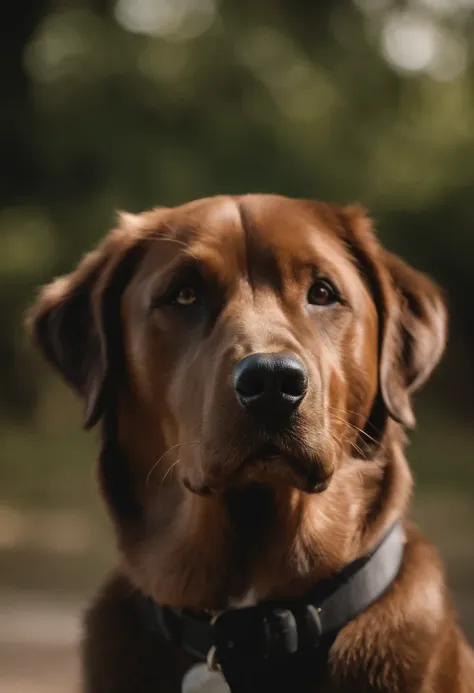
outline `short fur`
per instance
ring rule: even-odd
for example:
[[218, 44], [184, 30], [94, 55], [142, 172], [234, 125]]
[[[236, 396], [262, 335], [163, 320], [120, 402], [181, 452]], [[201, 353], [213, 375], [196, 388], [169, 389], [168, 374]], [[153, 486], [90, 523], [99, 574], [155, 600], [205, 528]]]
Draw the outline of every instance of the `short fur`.
[[[443, 354], [446, 334], [446, 309], [439, 291], [432, 281], [380, 246], [364, 210], [265, 195], [208, 198], [173, 209], [160, 208], [136, 216], [121, 214], [118, 227], [71, 272], [43, 289], [28, 317], [29, 331], [45, 357], [84, 398], [86, 427], [101, 424], [103, 441], [98, 466], [99, 482], [117, 533], [120, 562], [86, 615], [84, 657], [84, 693], [173, 693], [179, 691], [182, 675], [192, 660], [178, 648], [160, 643], [147, 629], [138, 594], [152, 595], [159, 603], [218, 611], [252, 593], [257, 600], [297, 596], [369, 550], [396, 519], [404, 519], [413, 481], [404, 455], [405, 429], [414, 426], [412, 395], [427, 379]], [[324, 671], [295, 682], [295, 692], [334, 693], [474, 693], [474, 657], [458, 628], [437, 552], [405, 519], [406, 543], [401, 573], [386, 595], [342, 630], [332, 646]], [[239, 406], [231, 385], [231, 371], [239, 360], [253, 352], [293, 352], [304, 362], [309, 374], [308, 391], [289, 429], [262, 432]], [[321, 274], [335, 283], [343, 300], [322, 308], [307, 305], [306, 294], [313, 280]], [[288, 462], [295, 457], [319, 476], [318, 493], [306, 493], [301, 471]], [[176, 290], [192, 286], [201, 300], [193, 309], [175, 305]], [[279, 455], [255, 457], [260, 445], [270, 439], [278, 445]]]

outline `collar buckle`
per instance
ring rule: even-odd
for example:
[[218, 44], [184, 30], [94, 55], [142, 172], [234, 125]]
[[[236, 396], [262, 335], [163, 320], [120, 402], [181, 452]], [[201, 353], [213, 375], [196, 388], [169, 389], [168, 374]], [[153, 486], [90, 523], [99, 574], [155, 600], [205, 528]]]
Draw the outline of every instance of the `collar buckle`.
[[263, 632], [262, 653], [264, 658], [270, 658], [293, 654], [298, 650], [299, 641], [298, 625], [294, 614], [290, 609], [274, 608], [268, 610], [263, 617]]
[[[315, 628], [310, 629], [306, 624], [306, 617], [301, 623], [301, 614], [293, 611], [289, 608], [272, 605], [260, 605], [259, 607], [224, 612], [212, 621], [215, 635], [214, 643], [216, 648], [210, 648], [208, 660], [214, 667], [219, 654], [226, 658], [233, 655], [254, 658], [270, 659], [293, 654], [297, 652], [301, 644], [305, 645], [308, 635], [312, 634]], [[317, 636], [318, 640], [321, 633], [319, 618], [316, 614], [317, 622]]]
[[302, 640], [302, 649], [309, 650], [317, 649], [320, 644], [323, 633], [323, 626], [321, 620], [322, 609], [311, 604], [306, 604], [304, 608], [304, 613], [301, 620]]

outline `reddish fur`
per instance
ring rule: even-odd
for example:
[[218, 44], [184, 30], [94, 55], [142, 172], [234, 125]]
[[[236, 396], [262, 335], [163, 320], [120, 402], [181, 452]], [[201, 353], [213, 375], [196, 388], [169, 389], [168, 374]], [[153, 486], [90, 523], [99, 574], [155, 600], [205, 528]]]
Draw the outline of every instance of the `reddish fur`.
[[[84, 397], [90, 424], [102, 417], [104, 444], [99, 471], [102, 489], [117, 531], [121, 562], [87, 614], [84, 653], [84, 693], [174, 693], [191, 660], [173, 646], [161, 644], [147, 631], [137, 595], [142, 592], [165, 604], [220, 610], [252, 588], [258, 599], [297, 596], [369, 550], [395, 519], [404, 518], [411, 490], [411, 475], [403, 453], [405, 428], [414, 424], [410, 395], [426, 381], [445, 348], [446, 312], [439, 291], [431, 281], [379, 246], [364, 211], [271, 196], [246, 196], [241, 198], [219, 197], [121, 218], [121, 225], [69, 275], [44, 288], [29, 317], [29, 325], [43, 354]], [[437, 553], [414, 528], [406, 522], [406, 546], [401, 574], [384, 597], [342, 630], [332, 647], [325, 675], [303, 682], [301, 690], [323, 693], [474, 693], [474, 659], [457, 626]], [[239, 468], [255, 434], [236, 403], [229, 381], [233, 366], [248, 353], [292, 351], [305, 362], [311, 385], [299, 411], [293, 446], [314, 458], [327, 489], [313, 495], [300, 490], [302, 481], [283, 458]], [[164, 277], [182, 253], [200, 261], [216, 286], [220, 310], [205, 324], [192, 328], [170, 310], [150, 310], [150, 299], [163, 288]], [[300, 263], [315, 263], [322, 272], [336, 279], [351, 306], [306, 314], [303, 298], [311, 279]], [[250, 481], [272, 489], [271, 513], [257, 520], [251, 537], [239, 519], [231, 521], [227, 489], [235, 487], [245, 500]], [[189, 491], [211, 486], [212, 492], [204, 496]], [[71, 343], [71, 325], [82, 332]]]

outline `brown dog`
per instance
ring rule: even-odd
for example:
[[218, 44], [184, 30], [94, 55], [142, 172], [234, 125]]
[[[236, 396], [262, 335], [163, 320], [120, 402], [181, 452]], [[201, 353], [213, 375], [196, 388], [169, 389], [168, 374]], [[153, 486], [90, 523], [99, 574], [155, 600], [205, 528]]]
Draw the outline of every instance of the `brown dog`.
[[[84, 654], [84, 690], [89, 693], [171, 693], [179, 691], [185, 671], [197, 660], [177, 643], [163, 640], [148, 621], [146, 594], [157, 604], [219, 614], [238, 604], [284, 600], [292, 604], [319, 584], [327, 584], [347, 566], [370, 552], [396, 520], [403, 520], [404, 538], [402, 567], [383, 595], [335, 633], [323, 654], [279, 657], [259, 690], [314, 691], [320, 693], [474, 693], [474, 657], [458, 629], [437, 553], [404, 518], [411, 489], [411, 476], [403, 452], [406, 429], [414, 425], [410, 396], [424, 383], [439, 360], [445, 344], [446, 311], [437, 287], [427, 278], [378, 245], [363, 210], [264, 195], [208, 198], [173, 209], [161, 208], [135, 216], [123, 213], [118, 227], [70, 273], [44, 288], [29, 317], [29, 326], [44, 356], [84, 398], [87, 428], [102, 422], [103, 444], [99, 462], [100, 485], [117, 531], [121, 562], [87, 615]], [[243, 672], [251, 659], [241, 658], [238, 665]]]

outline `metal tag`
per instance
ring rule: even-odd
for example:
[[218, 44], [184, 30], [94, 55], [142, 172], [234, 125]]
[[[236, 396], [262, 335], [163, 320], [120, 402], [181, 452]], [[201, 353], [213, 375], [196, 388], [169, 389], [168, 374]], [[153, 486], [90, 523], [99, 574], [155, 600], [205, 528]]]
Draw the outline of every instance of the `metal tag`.
[[210, 671], [207, 663], [199, 663], [194, 665], [187, 671], [182, 680], [181, 689], [182, 693], [229, 693], [229, 689], [222, 675], [217, 671]]

